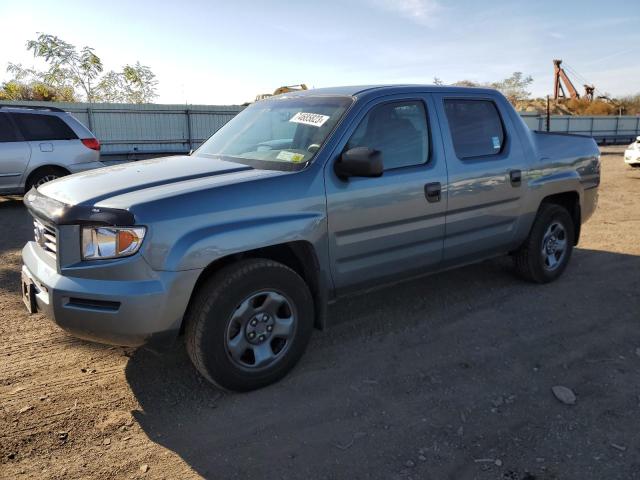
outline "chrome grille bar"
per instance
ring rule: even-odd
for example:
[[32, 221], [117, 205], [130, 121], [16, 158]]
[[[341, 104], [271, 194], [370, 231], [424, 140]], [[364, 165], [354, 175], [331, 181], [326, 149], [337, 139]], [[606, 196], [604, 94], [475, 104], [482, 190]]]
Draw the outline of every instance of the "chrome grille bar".
[[36, 243], [38, 243], [44, 251], [55, 258], [57, 253], [57, 232], [54, 228], [39, 221], [38, 219], [34, 219], [34, 236]]

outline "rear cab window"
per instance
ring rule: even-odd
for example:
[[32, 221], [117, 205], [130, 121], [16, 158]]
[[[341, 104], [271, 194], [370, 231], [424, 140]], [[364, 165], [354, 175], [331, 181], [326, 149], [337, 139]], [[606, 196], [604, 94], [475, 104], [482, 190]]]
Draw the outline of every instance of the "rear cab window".
[[346, 145], [345, 150], [360, 147], [368, 147], [381, 152], [385, 170], [420, 165], [427, 163], [429, 155], [429, 132], [424, 102], [417, 100], [386, 103], [374, 106], [363, 118]]
[[50, 115], [23, 113], [10, 113], [26, 141], [42, 141], [71, 140], [79, 138], [74, 132], [63, 120], [56, 116]]
[[479, 157], [486, 157], [501, 154], [505, 142], [505, 132], [502, 120], [496, 105], [492, 100], [478, 99], [444, 99], [444, 106], [456, 155], [459, 159], [469, 159]]

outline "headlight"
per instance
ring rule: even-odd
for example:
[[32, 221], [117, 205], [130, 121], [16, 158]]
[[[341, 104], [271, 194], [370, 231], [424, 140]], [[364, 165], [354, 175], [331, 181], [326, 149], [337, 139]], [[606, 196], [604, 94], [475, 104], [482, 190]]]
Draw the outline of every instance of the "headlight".
[[145, 227], [129, 227], [125, 228], [117, 227], [82, 227], [82, 258], [86, 260], [116, 258], [128, 256], [132, 255], [137, 252], [140, 247], [146, 231]]

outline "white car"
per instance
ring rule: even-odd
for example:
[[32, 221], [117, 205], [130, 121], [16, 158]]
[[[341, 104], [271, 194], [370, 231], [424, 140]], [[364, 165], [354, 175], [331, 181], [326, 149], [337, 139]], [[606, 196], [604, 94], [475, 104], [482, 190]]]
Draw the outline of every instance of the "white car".
[[624, 162], [633, 167], [640, 168], [640, 136], [636, 137], [636, 141], [629, 145], [628, 149], [624, 152]]

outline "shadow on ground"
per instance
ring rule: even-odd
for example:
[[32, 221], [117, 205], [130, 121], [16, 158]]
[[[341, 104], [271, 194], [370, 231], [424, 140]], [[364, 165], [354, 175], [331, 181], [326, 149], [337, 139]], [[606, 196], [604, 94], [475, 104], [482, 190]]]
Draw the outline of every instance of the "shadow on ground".
[[1, 228], [9, 234], [3, 235], [0, 250], [0, 254], [13, 250], [21, 248], [29, 239], [33, 238], [33, 224], [22, 201], [21, 197], [0, 197], [0, 222]]
[[[613, 253], [578, 249], [566, 274], [556, 283], [541, 286], [524, 283], [514, 278], [505, 258], [417, 280], [340, 302], [328, 312], [339, 325], [315, 335], [301, 364], [279, 384], [248, 394], [222, 394], [195, 373], [182, 346], [162, 355], [143, 349], [137, 350], [127, 365], [126, 377], [143, 410], [133, 413], [149, 438], [180, 455], [195, 471], [206, 478], [481, 478], [519, 480], [562, 478], [633, 478], [640, 470], [640, 439], [637, 435], [638, 388], [637, 384], [639, 333], [640, 257]], [[559, 403], [550, 392], [552, 385], [570, 386], [579, 398], [575, 407]]]

